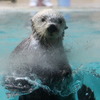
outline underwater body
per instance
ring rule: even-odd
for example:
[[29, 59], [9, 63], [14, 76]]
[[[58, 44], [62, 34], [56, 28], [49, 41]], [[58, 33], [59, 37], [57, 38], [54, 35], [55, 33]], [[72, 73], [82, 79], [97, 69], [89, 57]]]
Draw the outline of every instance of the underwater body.
[[[97, 12], [62, 12], [67, 22], [67, 24], [69, 28], [70, 29], [66, 30], [64, 41], [64, 46], [65, 46], [69, 61], [73, 69], [73, 74], [74, 80], [72, 84], [68, 87], [70, 91], [69, 92], [62, 90], [65, 92], [58, 92], [59, 88], [59, 87], [54, 90], [55, 89], [49, 90], [55, 92], [56, 94], [58, 93], [63, 96], [65, 95], [69, 95], [70, 93], [75, 92], [79, 89], [82, 83], [86, 84], [88, 86], [93, 90], [95, 94], [96, 100], [99, 100], [99, 91], [100, 85], [99, 87], [100, 81], [100, 65], [99, 60], [100, 56], [99, 53], [100, 49], [99, 45], [100, 39], [99, 35], [100, 31], [99, 26], [100, 22], [98, 21], [100, 20], [99, 16], [100, 14]], [[30, 25], [30, 21], [29, 21], [34, 12], [10, 12], [12, 11], [6, 12], [7, 11], [3, 12], [1, 11], [2, 18], [1, 16], [0, 19], [0, 56], [1, 54], [0, 61], [2, 62], [0, 65], [1, 71], [0, 76], [1, 74], [1, 84], [2, 82], [2, 76], [4, 72], [5, 74], [5, 70], [7, 70], [6, 65], [5, 63], [10, 54], [13, 50], [24, 38], [28, 37], [30, 33], [32, 33]], [[0, 97], [1, 97], [0, 100], [8, 100], [12, 99], [13, 96], [16, 97], [14, 100], [18, 98], [18, 95], [20, 95], [20, 93], [10, 93], [2, 86], [1, 85], [2, 92], [1, 90]], [[26, 81], [27, 79], [30, 83], [35, 84], [35, 87], [31, 87], [32, 91], [36, 88], [36, 89], [40, 87], [50, 89], [49, 87], [43, 85], [40, 80], [37, 79], [35, 82], [30, 80], [26, 77], [24, 77]], [[63, 84], [65, 85], [63, 80]], [[66, 89], [63, 87], [62, 85], [63, 89]]]

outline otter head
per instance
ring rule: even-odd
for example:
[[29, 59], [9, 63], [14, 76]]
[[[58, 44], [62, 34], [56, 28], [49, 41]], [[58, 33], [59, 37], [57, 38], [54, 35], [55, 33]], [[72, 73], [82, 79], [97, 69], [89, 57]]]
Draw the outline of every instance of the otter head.
[[34, 32], [33, 33], [42, 38], [53, 38], [51, 39], [55, 38], [54, 39], [56, 38], [63, 37], [64, 33], [64, 30], [69, 27], [66, 26], [66, 23], [64, 17], [58, 12], [51, 9], [47, 9], [49, 10], [44, 10], [39, 12], [33, 16], [32, 21], [32, 28]]

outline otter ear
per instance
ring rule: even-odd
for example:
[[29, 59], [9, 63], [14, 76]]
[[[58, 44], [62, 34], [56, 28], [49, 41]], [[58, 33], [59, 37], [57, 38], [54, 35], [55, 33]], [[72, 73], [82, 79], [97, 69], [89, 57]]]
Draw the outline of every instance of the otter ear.
[[65, 29], [68, 29], [68, 26], [65, 26]]

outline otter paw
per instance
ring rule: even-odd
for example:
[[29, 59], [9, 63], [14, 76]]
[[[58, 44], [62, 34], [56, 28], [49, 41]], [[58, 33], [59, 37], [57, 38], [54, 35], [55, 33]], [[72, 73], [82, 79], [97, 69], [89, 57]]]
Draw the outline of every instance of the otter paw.
[[10, 91], [20, 92], [23, 93], [27, 93], [31, 91], [32, 84], [30, 83], [25, 79], [17, 78], [11, 77], [7, 77], [4, 82], [4, 84], [5, 88], [9, 90]]
[[83, 85], [81, 89], [79, 89], [78, 94], [78, 99], [81, 100], [95, 100], [94, 92], [88, 87], [84, 85]]

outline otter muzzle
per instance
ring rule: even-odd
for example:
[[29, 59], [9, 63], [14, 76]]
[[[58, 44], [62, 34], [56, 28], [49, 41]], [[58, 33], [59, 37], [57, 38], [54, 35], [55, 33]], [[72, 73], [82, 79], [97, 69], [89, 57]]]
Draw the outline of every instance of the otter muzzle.
[[52, 25], [54, 24], [50, 25], [47, 29], [48, 32], [51, 33], [57, 32], [58, 30], [56, 26], [57, 25]]

